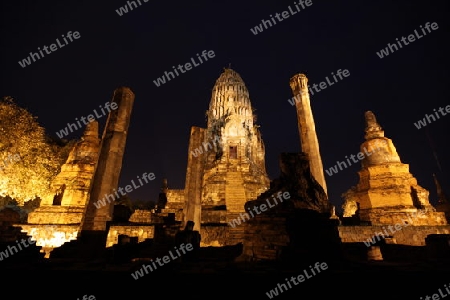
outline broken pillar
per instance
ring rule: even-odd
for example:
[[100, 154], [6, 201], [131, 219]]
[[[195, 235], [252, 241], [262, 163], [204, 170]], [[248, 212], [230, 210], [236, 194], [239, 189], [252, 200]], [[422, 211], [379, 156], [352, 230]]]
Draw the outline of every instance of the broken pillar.
[[[82, 223], [81, 230], [81, 237], [90, 235], [99, 236], [104, 236], [105, 240], [107, 231], [108, 225], [112, 218], [114, 203], [111, 199], [116, 200], [117, 190], [122, 164], [132, 109], [135, 96], [133, 92], [127, 87], [120, 87], [114, 91], [114, 95], [111, 104], [112, 109], [109, 114], [102, 138], [101, 143], [100, 153], [88, 204], [86, 210]], [[93, 203], [104, 198], [106, 203], [98, 208]], [[105, 197], [110, 194], [114, 197]]]
[[206, 130], [202, 128], [193, 126], [191, 129], [190, 141], [189, 145], [187, 171], [185, 186], [185, 196], [186, 202], [184, 217], [184, 226], [186, 226], [188, 221], [194, 221], [194, 231], [200, 231], [201, 217], [201, 207], [202, 185], [202, 177], [204, 170], [204, 155], [199, 155], [195, 156], [191, 154], [197, 148], [202, 146], [202, 143], [205, 139]]
[[324, 174], [322, 161], [320, 153], [318, 140], [316, 132], [314, 119], [311, 108], [308, 87], [308, 78], [303, 74], [295, 74], [290, 80], [290, 85], [295, 98], [300, 100], [295, 102], [297, 113], [298, 123], [301, 145], [301, 151], [308, 155], [310, 162], [311, 173], [327, 194], [327, 188]]

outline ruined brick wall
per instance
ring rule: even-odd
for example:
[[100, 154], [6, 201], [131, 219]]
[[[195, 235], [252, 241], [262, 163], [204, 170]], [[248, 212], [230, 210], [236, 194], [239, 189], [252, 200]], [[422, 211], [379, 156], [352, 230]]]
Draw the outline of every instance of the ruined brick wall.
[[[261, 207], [271, 202], [266, 211], [260, 214], [256, 214], [251, 218], [240, 225], [244, 230], [244, 240], [243, 255], [238, 259], [245, 260], [281, 260], [285, 259], [292, 260], [308, 258], [321, 259], [339, 255], [339, 235], [337, 231], [337, 221], [331, 218], [331, 207], [324, 190], [311, 174], [307, 155], [300, 153], [284, 153], [280, 155], [281, 176], [272, 181], [270, 189], [255, 200], [247, 202], [245, 206], [246, 211], [253, 211], [255, 207]], [[289, 195], [281, 202], [280, 195]]]
[[277, 212], [268, 212], [257, 216], [244, 223], [244, 244], [243, 253], [240, 259], [248, 261], [263, 260], [267, 260], [298, 261], [304, 259], [337, 259], [342, 255], [340, 247], [340, 243], [339, 234], [337, 228], [337, 221], [331, 218], [326, 214], [321, 214], [312, 210], [295, 210], [285, 205], [284, 209], [279, 208]]
[[395, 227], [391, 230], [387, 227], [388, 225], [382, 226], [339, 226], [338, 229], [340, 238], [343, 243], [348, 243], [363, 242], [373, 237], [378, 233], [382, 233], [387, 232], [393, 237], [392, 242], [402, 245], [419, 246], [426, 246], [425, 239], [430, 234], [450, 234], [450, 225], [436, 226], [407, 226], [403, 227], [399, 230], [395, 231]]
[[184, 189], [168, 189], [166, 194], [167, 198], [167, 203], [165, 208], [160, 210], [164, 214], [171, 213], [175, 213], [175, 219], [178, 221], [183, 221], [184, 216], [185, 200], [185, 193]]
[[204, 224], [224, 223], [225, 224], [227, 219], [227, 215], [228, 215], [226, 210], [224, 210], [214, 209], [218, 207], [202, 207], [201, 216], [201, 223]]
[[286, 228], [286, 217], [281, 215], [266, 215], [262, 216], [259, 216], [247, 222], [243, 225], [245, 229], [243, 256], [248, 260], [272, 260], [279, 259], [284, 248], [286, 248], [290, 241], [290, 237]]
[[404, 221], [417, 226], [421, 225], [423, 226], [428, 225], [426, 226], [446, 225], [448, 224], [446, 218], [445, 213], [441, 212], [437, 212], [432, 209], [428, 209], [418, 210], [414, 212], [409, 213], [400, 211], [400, 207], [398, 212], [391, 208], [379, 209], [373, 208], [369, 210], [361, 210], [359, 214], [360, 214], [361, 219], [370, 220], [372, 225], [376, 225], [403, 224], [403, 220]]
[[201, 247], [216, 246], [214, 247], [223, 246], [227, 243], [226, 242], [228, 227], [226, 226], [221, 226], [217, 225], [217, 226], [212, 225], [210, 226], [206, 225], [202, 225], [200, 230], [201, 238]]
[[83, 213], [84, 213], [84, 208], [79, 206], [41, 206], [33, 212], [28, 215], [27, 223], [32, 224], [78, 224], [81, 222]]
[[166, 208], [171, 208], [171, 204], [175, 204], [176, 205], [180, 203], [183, 203], [184, 205], [185, 199], [184, 193], [185, 193], [184, 189], [168, 189], [166, 194], [167, 196], [167, 203]]
[[131, 225], [127, 226], [110, 226], [107, 238], [106, 247], [110, 247], [118, 243], [118, 235], [126, 235], [130, 237], [138, 237], [138, 242], [142, 242], [146, 240], [154, 237], [154, 226], [152, 225], [134, 226]]
[[130, 217], [129, 220], [129, 222], [138, 223], [151, 223], [151, 219], [152, 213], [150, 210], [146, 210], [136, 209]]

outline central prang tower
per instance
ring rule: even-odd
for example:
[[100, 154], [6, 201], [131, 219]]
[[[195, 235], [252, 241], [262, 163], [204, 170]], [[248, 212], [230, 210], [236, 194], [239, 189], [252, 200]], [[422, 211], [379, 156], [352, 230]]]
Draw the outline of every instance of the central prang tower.
[[182, 220], [184, 224], [189, 220], [195, 221], [195, 230], [200, 230], [202, 237], [202, 246], [217, 246], [234, 244], [242, 241], [243, 226], [232, 227], [227, 224], [245, 211], [244, 204], [248, 201], [256, 199], [259, 195], [268, 189], [270, 182], [266, 172], [265, 163], [265, 148], [258, 128], [250, 101], [249, 93], [240, 75], [230, 68], [225, 68], [213, 87], [209, 108], [206, 113], [207, 119], [207, 128], [192, 127], [188, 153], [188, 161], [185, 186], [184, 190], [166, 190], [167, 203], [163, 211], [176, 213], [176, 218]]
[[[230, 69], [226, 69], [217, 80], [212, 92], [212, 97], [207, 115], [208, 119], [205, 139], [205, 143], [216, 141], [216, 148], [206, 153], [205, 169], [203, 183], [202, 206], [215, 206], [226, 205], [227, 212], [244, 212], [243, 205], [249, 200], [254, 199], [270, 185], [265, 168], [265, 150], [258, 127], [254, 122], [253, 110], [250, 102], [249, 93], [242, 79], [238, 73]], [[217, 180], [222, 180], [222, 184], [216, 185]]]

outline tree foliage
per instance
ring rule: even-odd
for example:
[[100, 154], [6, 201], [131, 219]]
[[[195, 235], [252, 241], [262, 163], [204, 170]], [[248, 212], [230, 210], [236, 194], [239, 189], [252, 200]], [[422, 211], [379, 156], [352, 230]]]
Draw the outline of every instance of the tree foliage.
[[38, 198], [42, 198], [48, 195], [51, 181], [57, 174], [68, 155], [68, 154], [74, 142], [56, 141], [51, 139], [46, 135], [45, 130], [37, 121], [37, 117], [34, 116], [25, 109], [18, 106], [11, 97], [4, 97], [0, 102], [0, 196], [8, 196], [14, 199], [22, 206], [24, 202]]

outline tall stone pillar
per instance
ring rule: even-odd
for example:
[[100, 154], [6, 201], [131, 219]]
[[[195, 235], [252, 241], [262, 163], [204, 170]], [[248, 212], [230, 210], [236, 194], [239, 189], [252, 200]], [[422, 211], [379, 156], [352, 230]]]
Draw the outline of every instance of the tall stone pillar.
[[189, 145], [186, 182], [185, 183], [185, 193], [186, 205], [184, 211], [184, 227], [190, 219], [194, 224], [194, 230], [200, 231], [201, 217], [201, 204], [202, 182], [205, 163], [204, 165], [206, 154], [203, 153], [198, 155], [194, 155], [194, 149], [203, 147], [202, 143], [205, 139], [206, 135], [206, 129], [192, 126]]
[[293, 92], [295, 99], [298, 121], [298, 125], [302, 151], [308, 155], [310, 162], [310, 168], [313, 176], [323, 188], [327, 195], [327, 189], [319, 147], [318, 139], [316, 133], [314, 120], [310, 104], [310, 100], [308, 88], [308, 78], [303, 74], [295, 74], [290, 80], [290, 86]]
[[[112, 220], [112, 216], [114, 205], [114, 201], [105, 201], [106, 205], [96, 208], [94, 203], [108, 195], [112, 195], [116, 199], [116, 195], [121, 169], [132, 108], [135, 96], [133, 92], [127, 87], [120, 87], [114, 91], [113, 99], [110, 106], [114, 109], [109, 113], [101, 142], [100, 153], [90, 195], [89, 203], [87, 205], [82, 226], [81, 236], [88, 234], [90, 232], [105, 232], [107, 228], [107, 222]], [[117, 105], [116, 109], [113, 108]]]

